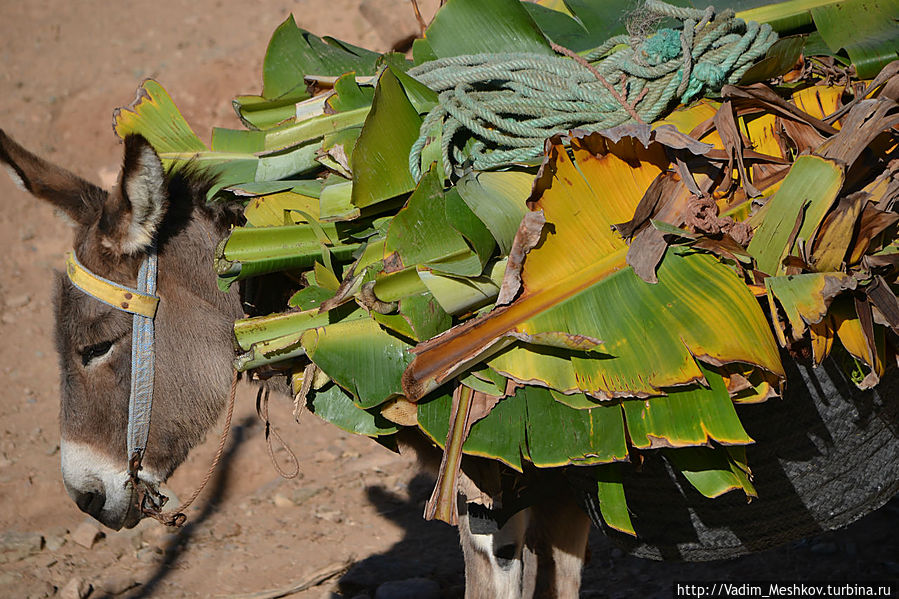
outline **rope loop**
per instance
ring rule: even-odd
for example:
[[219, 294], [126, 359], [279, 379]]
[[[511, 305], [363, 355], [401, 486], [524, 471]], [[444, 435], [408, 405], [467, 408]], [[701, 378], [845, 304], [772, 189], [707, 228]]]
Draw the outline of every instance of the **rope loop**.
[[520, 164], [533, 164], [542, 155], [545, 138], [574, 129], [601, 130], [627, 122], [653, 122], [678, 101], [684, 103], [719, 90], [725, 84], [736, 84], [754, 61], [763, 56], [778, 37], [769, 25], [738, 20], [731, 9], [716, 14], [712, 6], [702, 10], [673, 6], [659, 0], [646, 0], [643, 8], [653, 19], [672, 18], [681, 21], [681, 28], [662, 28], [643, 40], [624, 35], [615, 36], [593, 50], [579, 55], [553, 44], [558, 55], [523, 53], [487, 53], [440, 58], [415, 67], [407, 73], [438, 93], [438, 104], [424, 119], [409, 157], [409, 169], [416, 181], [422, 177], [422, 155], [430, 143], [440, 143], [444, 171], [447, 175], [469, 168], [485, 170]]

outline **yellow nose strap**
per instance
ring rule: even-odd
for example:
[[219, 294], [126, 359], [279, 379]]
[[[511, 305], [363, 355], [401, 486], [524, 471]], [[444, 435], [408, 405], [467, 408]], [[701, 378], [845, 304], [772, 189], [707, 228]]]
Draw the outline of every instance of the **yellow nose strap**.
[[80, 263], [74, 253], [70, 252], [66, 257], [66, 270], [68, 278], [79, 289], [85, 293], [113, 307], [126, 312], [154, 318], [156, 313], [159, 301], [158, 297], [144, 294], [132, 289], [108, 280], [91, 272]]

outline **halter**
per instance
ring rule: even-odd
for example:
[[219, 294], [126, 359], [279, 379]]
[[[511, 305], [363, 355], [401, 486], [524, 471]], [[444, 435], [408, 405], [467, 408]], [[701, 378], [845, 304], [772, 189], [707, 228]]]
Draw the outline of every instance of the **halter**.
[[137, 289], [133, 289], [96, 275], [81, 264], [73, 252], [68, 253], [66, 259], [66, 273], [73, 285], [86, 294], [114, 308], [133, 315], [131, 357], [131, 387], [129, 403], [127, 438], [127, 451], [129, 474], [133, 482], [138, 482], [137, 475], [147, 444], [153, 395], [155, 363], [154, 334], [154, 321], [159, 301], [156, 291], [158, 260], [155, 246], [152, 246], [142, 262], [138, 274]]
[[222, 455], [230, 428], [238, 379], [237, 370], [233, 373], [228, 410], [218, 449], [212, 464], [204, 479], [187, 502], [180, 506], [180, 510], [161, 511], [169, 497], [160, 493], [138, 477], [147, 443], [152, 405], [155, 367], [154, 320], [160, 299], [156, 294], [158, 259], [155, 246], [150, 247], [140, 267], [136, 290], [96, 275], [81, 264], [73, 252], [66, 254], [66, 274], [74, 286], [91, 297], [121, 311], [133, 314], [131, 365], [131, 385], [127, 439], [128, 472], [130, 481], [138, 495], [137, 501], [143, 514], [152, 517], [169, 526], [181, 527], [186, 519], [185, 512], [198, 496], [212, 475]]

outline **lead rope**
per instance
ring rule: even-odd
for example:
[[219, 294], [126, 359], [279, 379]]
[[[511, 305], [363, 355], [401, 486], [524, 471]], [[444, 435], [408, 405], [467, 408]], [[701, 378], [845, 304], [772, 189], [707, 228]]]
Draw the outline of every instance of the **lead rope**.
[[198, 497], [212, 476], [223, 454], [223, 451], [229, 435], [235, 400], [238, 377], [238, 372], [234, 369], [231, 385], [228, 408], [225, 422], [216, 454], [210, 467], [199, 486], [185, 504], [176, 509], [167, 511], [160, 511], [167, 498], [155, 492], [142, 481], [138, 481], [139, 504], [144, 514], [157, 520], [167, 526], [182, 528], [187, 518], [185, 513], [190, 506]]
[[[270, 419], [268, 406], [269, 402], [269, 389], [263, 386], [258, 389], [256, 401], [256, 409], [258, 417], [265, 423], [265, 437], [267, 449], [270, 459], [275, 469], [282, 478], [288, 479], [292, 479], [298, 476], [300, 471], [299, 463], [296, 455], [282, 437]], [[274, 437], [287, 454], [288, 461], [292, 462], [292, 469], [289, 471], [284, 470], [279, 463], [275, 455], [272, 441], [272, 437]]]

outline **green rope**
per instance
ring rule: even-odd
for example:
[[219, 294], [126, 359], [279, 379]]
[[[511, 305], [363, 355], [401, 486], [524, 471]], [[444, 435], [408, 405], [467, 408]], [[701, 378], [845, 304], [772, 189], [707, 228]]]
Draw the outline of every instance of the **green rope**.
[[[533, 161], [542, 155], [546, 137], [572, 129], [603, 130], [635, 119], [590, 70], [571, 58], [523, 53], [483, 54], [448, 57], [427, 62], [412, 69], [408, 73], [438, 93], [439, 104], [426, 115], [410, 154], [410, 170], [417, 181], [421, 176], [421, 154], [439, 128], [445, 173], [454, 166], [469, 165], [480, 171]], [[627, 36], [616, 36], [582, 56], [607, 80], [645, 123], [655, 120], [677, 101], [688, 103], [694, 98], [718, 91], [726, 83], [736, 83], [753, 63], [763, 55], [778, 38], [769, 25], [738, 20], [730, 9], [716, 15], [712, 6], [703, 11], [672, 6], [658, 0], [647, 0], [643, 10], [658, 16], [681, 20], [681, 30], [662, 28], [646, 40], [636, 41]]]

